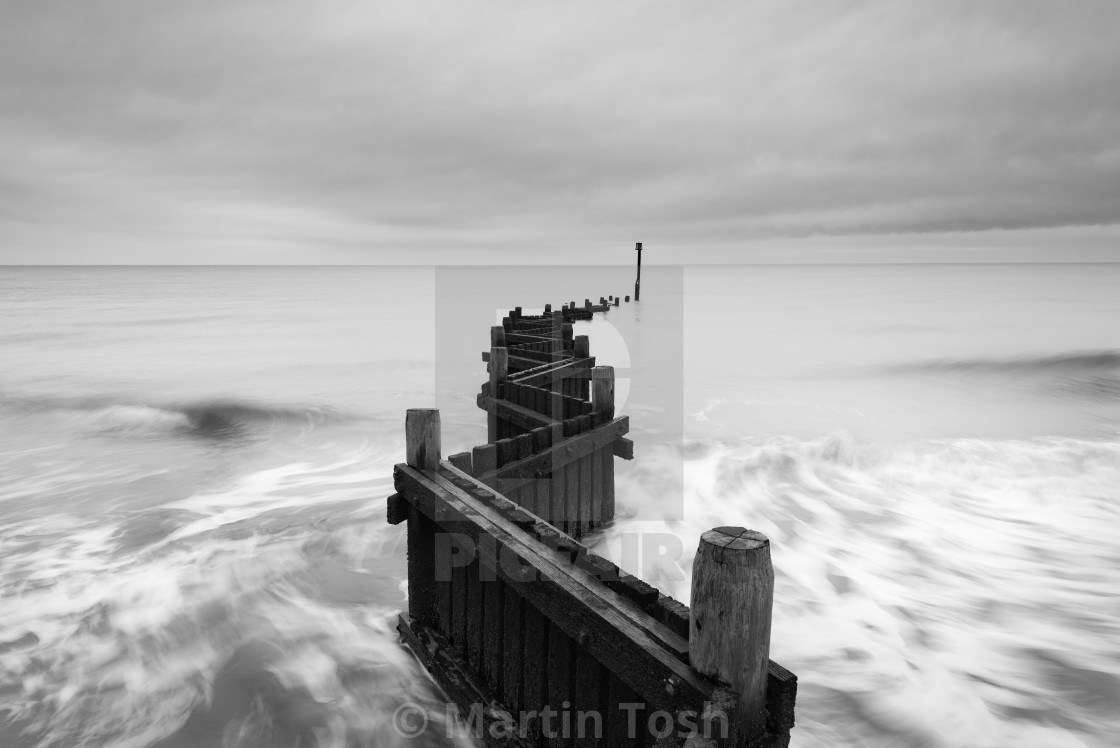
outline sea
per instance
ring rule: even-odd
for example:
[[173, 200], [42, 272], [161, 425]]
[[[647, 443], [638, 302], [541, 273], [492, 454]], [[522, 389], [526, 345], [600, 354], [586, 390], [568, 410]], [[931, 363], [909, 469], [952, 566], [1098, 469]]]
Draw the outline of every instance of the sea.
[[[472, 745], [450, 725], [444, 698], [398, 639], [395, 620], [407, 607], [404, 527], [385, 523], [394, 463], [403, 462], [405, 409], [439, 407], [444, 456], [485, 442], [485, 416], [476, 404], [491, 327], [508, 311], [633, 294], [633, 266], [505, 266], [495, 267], [0, 267], [0, 745], [4, 748], [335, 748]], [[722, 525], [748, 526], [769, 536], [776, 578], [771, 657], [798, 675], [795, 748], [1112, 747], [1120, 744], [1120, 264], [646, 266], [640, 296], [576, 325], [601, 363], [616, 366], [618, 414], [629, 416], [635, 459], [617, 462], [618, 517], [586, 542], [687, 604], [691, 564], [701, 532]], [[429, 729], [408, 738], [396, 719], [402, 708], [420, 709]]]

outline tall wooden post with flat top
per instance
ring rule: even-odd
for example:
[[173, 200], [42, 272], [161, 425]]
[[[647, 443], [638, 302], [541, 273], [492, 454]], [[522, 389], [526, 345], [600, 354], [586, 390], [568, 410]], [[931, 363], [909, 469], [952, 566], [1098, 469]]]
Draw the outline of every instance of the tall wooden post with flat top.
[[638, 301], [640, 297], [640, 281], [641, 261], [642, 243], [637, 241], [636, 246], [636, 251], [638, 252], [637, 269], [637, 275], [635, 283], [634, 300]]

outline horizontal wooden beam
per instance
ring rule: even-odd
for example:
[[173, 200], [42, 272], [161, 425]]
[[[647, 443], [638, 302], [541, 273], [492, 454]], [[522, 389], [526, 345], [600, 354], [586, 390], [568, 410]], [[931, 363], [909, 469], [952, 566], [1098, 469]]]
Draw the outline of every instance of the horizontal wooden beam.
[[476, 476], [481, 482], [489, 483], [493, 478], [504, 481], [514, 479], [532, 479], [583, 458], [621, 438], [629, 429], [628, 415], [613, 420], [595, 429], [564, 439], [546, 450], [539, 453], [510, 463], [493, 471]]
[[509, 376], [507, 381], [519, 384], [528, 384], [536, 386], [542, 386], [558, 380], [580, 376], [580, 372], [587, 370], [586, 378], [590, 378], [590, 369], [595, 366], [595, 356], [585, 358], [571, 359], [564, 361], [541, 364], [537, 362], [533, 368], [524, 370]]
[[[509, 351], [508, 358], [508, 365], [511, 379], [515, 371], [519, 374], [531, 369], [538, 368], [542, 366], [542, 362], [538, 360], [515, 355], [516, 349], [506, 349]], [[489, 363], [490, 357], [490, 351], [483, 351], [480, 358], [484, 362]], [[553, 366], [556, 362], [546, 362], [543, 366]]]
[[[651, 710], [663, 709], [674, 714], [703, 705], [722, 686], [686, 665], [668, 649], [687, 649], [687, 641], [601, 583], [593, 574], [581, 567], [550, 556], [533, 535], [504, 518], [495, 505], [510, 501], [445, 462], [441, 471], [431, 476], [399, 463], [394, 469], [396, 489], [414, 506], [438, 523], [468, 534], [481, 547], [492, 544], [492, 552], [480, 552], [478, 560], [488, 572], [501, 579], [644, 699]], [[470, 491], [452, 482], [449, 473], [462, 485], [471, 487]]]
[[633, 441], [627, 438], [621, 438], [613, 443], [613, 452], [615, 456], [627, 460], [634, 460], [634, 445]]
[[556, 337], [525, 333], [520, 331], [507, 334], [507, 341], [509, 345], [518, 345], [538, 343], [555, 343], [565, 348], [569, 349], [573, 347], [573, 341], [563, 341], [559, 336], [559, 329]]
[[476, 398], [477, 406], [486, 412], [492, 413], [526, 430], [529, 430], [561, 422], [546, 415], [538, 413], [522, 406], [503, 400], [480, 394]]
[[531, 327], [527, 326], [519, 326], [509, 333], [513, 335], [525, 337], [535, 337], [544, 340], [562, 340], [562, 332], [559, 328], [554, 330], [551, 326], [540, 325]]
[[396, 525], [408, 519], [408, 504], [399, 494], [395, 493], [387, 497], [386, 509], [387, 521], [389, 525]]
[[534, 350], [528, 347], [522, 346], [511, 346], [509, 349], [511, 356], [514, 355], [533, 361], [533, 367], [539, 366], [542, 362], [546, 364], [570, 360], [573, 358], [571, 350], [565, 350], [554, 352]]

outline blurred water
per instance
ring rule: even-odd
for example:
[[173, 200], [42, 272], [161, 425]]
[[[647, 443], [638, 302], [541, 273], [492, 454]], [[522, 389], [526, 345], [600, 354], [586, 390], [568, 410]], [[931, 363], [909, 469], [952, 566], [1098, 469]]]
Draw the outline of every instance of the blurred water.
[[[404, 606], [403, 532], [383, 523], [392, 465], [403, 458], [403, 409], [440, 406], [447, 454], [483, 441], [486, 429], [473, 397], [486, 374], [479, 356], [502, 309], [631, 292], [632, 269], [194, 268], [0, 268], [0, 746], [404, 745], [389, 724], [395, 706], [411, 700], [430, 706], [434, 746], [443, 712], [426, 678], [396, 643], [391, 616]], [[617, 558], [636, 533], [671, 532], [684, 552], [679, 564], [634, 569], [685, 601], [691, 555], [702, 531], [718, 524], [747, 524], [771, 535], [777, 579], [773, 656], [801, 677], [796, 746], [1112, 746], [1120, 740], [1120, 558], [1116, 504], [1120, 465], [1120, 266], [811, 266], [644, 268], [643, 299], [581, 325], [601, 362], [618, 366], [621, 411], [630, 415], [638, 459], [618, 465], [620, 520], [593, 540]]]

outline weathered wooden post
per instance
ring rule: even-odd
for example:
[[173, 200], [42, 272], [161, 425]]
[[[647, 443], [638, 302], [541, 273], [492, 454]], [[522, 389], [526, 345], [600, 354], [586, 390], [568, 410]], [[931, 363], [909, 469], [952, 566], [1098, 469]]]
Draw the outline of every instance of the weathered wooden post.
[[637, 275], [635, 283], [634, 300], [638, 302], [640, 295], [640, 277], [641, 261], [642, 243], [637, 241], [636, 246], [636, 251], [638, 252], [637, 269]]
[[586, 309], [590, 309], [592, 305], [590, 300], [589, 298], [585, 298], [584, 308]]
[[[412, 504], [408, 512], [407, 537], [407, 554], [409, 613], [417, 621], [430, 625], [438, 625], [438, 609], [435, 570], [436, 559], [435, 546], [436, 524]], [[435, 409], [409, 409], [406, 413], [406, 461], [409, 467], [427, 472], [433, 472], [438, 469], [441, 457], [441, 428], [439, 411]]]
[[613, 419], [615, 407], [614, 396], [614, 370], [612, 366], [594, 366], [592, 370], [592, 403], [593, 411], [605, 414], [607, 419]]
[[729, 684], [739, 693], [738, 711], [735, 718], [743, 745], [765, 733], [767, 673], [769, 660], [774, 581], [768, 537], [759, 532], [738, 527], [720, 527], [703, 533], [693, 566], [689, 636], [689, 663], [700, 672]]
[[505, 328], [501, 326], [491, 326], [491, 347], [506, 347], [506, 335]]
[[618, 307], [620, 304], [620, 300], [618, 297], [614, 297], [613, 300], [613, 306]]
[[[491, 396], [495, 402], [500, 398], [499, 385], [505, 381], [508, 375], [508, 347], [491, 347], [489, 366], [490, 370], [490, 390]], [[499, 431], [498, 416], [494, 405], [488, 414], [488, 441], [492, 443], [500, 438]]]
[[628, 302], [630, 301], [630, 297], [631, 296], [627, 295], [625, 297], [625, 302], [629, 303]]
[[[490, 443], [485, 445], [475, 446], [472, 451], [472, 464], [475, 476], [481, 476], [492, 471], [497, 467], [496, 458], [496, 444]], [[496, 478], [491, 478], [486, 480], [486, 484], [492, 487], [496, 487]]]
[[551, 315], [552, 311], [552, 306], [550, 303], [546, 303], [544, 309], [544, 316], [548, 316]]
[[573, 352], [576, 359], [589, 357], [590, 353], [589, 342], [589, 337], [585, 335], [574, 336], [574, 347]]
[[[600, 493], [595, 521], [601, 523], [611, 521], [615, 515], [615, 478], [613, 446], [607, 446], [599, 451]], [[597, 366], [592, 369], [591, 393], [593, 411], [602, 414], [607, 421], [615, 417], [615, 385], [614, 368], [610, 366]]]
[[408, 409], [406, 413], [406, 461], [409, 466], [424, 471], [434, 471], [438, 468], [441, 457], [441, 429], [439, 409]]
[[569, 341], [573, 340], [573, 327], [572, 323], [562, 323], [561, 328], [561, 332], [562, 340]]

